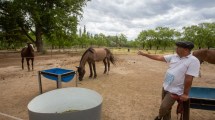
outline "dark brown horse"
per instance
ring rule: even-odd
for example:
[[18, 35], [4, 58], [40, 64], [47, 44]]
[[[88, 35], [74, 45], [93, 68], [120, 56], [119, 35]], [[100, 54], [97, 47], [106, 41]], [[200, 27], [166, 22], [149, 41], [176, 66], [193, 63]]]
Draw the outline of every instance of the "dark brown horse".
[[24, 69], [24, 64], [23, 66], [24, 62], [24, 58], [26, 58], [27, 63], [28, 67], [28, 71], [30, 71], [30, 66], [29, 62], [31, 59], [32, 71], [34, 68], [33, 69], [34, 55], [34, 51], [33, 44], [28, 43], [26, 47], [25, 47], [21, 50], [22, 64], [22, 69]]
[[193, 55], [199, 59], [200, 63], [203, 63], [205, 61], [212, 64], [215, 64], [215, 50], [205, 49], [199, 49], [201, 50], [197, 50], [193, 52]]
[[115, 60], [113, 55], [109, 49], [105, 48], [93, 48], [91, 47], [87, 49], [82, 56], [79, 67], [78, 68], [79, 78], [80, 82], [83, 78], [85, 73], [85, 66], [86, 62], [88, 62], [90, 70], [90, 76], [88, 77], [92, 78], [93, 74], [94, 71], [94, 78], [96, 78], [97, 77], [96, 68], [95, 62], [103, 61], [105, 67], [104, 71], [104, 75], [107, 71], [107, 68], [109, 73], [110, 67], [110, 62], [115, 65]]

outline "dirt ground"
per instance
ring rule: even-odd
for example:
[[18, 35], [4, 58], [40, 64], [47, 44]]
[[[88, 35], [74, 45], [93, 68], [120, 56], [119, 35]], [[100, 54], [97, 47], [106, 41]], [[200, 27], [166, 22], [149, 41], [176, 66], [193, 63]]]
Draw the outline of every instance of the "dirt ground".
[[[111, 69], [108, 76], [103, 74], [104, 67], [102, 62], [97, 63], [97, 69], [98, 79], [88, 79], [89, 71], [88, 67], [86, 67], [87, 72], [83, 80], [77, 86], [90, 89], [97, 91], [103, 97], [102, 110], [102, 120], [153, 120], [158, 113], [158, 109], [161, 101], [161, 91], [163, 78], [168, 64], [158, 61], [154, 61], [138, 55], [134, 51], [134, 53], [119, 54], [115, 53], [114, 54], [117, 59], [117, 65], [115, 66], [111, 65]], [[24, 71], [21, 68], [21, 59], [19, 53], [0, 53], [0, 120], [28, 120], [28, 110], [27, 105], [33, 98], [39, 95], [38, 76], [38, 71], [57, 67], [76, 70], [75, 66], [78, 66], [81, 55], [67, 54], [45, 55], [36, 55], [35, 60], [35, 66], [34, 71], [28, 72], [26, 62]], [[215, 65], [204, 63], [201, 68], [202, 78], [194, 78], [193, 86], [211, 87], [215, 88]], [[191, 109], [190, 120], [215, 120], [215, 111]], [[45, 92], [56, 89], [56, 83], [43, 77], [42, 76], [43, 90]], [[70, 82], [61, 84], [64, 87], [75, 87], [75, 79]], [[172, 110], [172, 119], [176, 120], [177, 116], [175, 113], [177, 103], [175, 104]]]

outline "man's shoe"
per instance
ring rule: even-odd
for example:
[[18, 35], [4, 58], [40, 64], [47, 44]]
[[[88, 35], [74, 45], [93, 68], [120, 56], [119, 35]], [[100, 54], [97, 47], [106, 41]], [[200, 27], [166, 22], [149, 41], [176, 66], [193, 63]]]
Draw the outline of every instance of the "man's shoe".
[[162, 119], [157, 116], [154, 120], [160, 120]]

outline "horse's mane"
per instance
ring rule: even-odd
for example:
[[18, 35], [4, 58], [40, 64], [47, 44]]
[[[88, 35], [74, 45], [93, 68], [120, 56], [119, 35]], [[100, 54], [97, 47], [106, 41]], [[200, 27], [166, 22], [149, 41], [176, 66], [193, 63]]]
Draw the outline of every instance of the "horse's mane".
[[91, 47], [87, 49], [82, 56], [80, 62], [84, 59], [83, 58], [88, 51], [91, 51], [89, 52], [93, 53], [93, 47]]

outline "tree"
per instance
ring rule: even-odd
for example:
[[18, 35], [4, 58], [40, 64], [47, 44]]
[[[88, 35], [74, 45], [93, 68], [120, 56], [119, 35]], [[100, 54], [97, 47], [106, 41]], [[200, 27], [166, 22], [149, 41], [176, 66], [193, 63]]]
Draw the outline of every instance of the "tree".
[[213, 47], [215, 47], [215, 23], [202, 23], [200, 24], [199, 25], [199, 26], [201, 30], [201, 37], [204, 42], [204, 45], [209, 49]]
[[126, 36], [124, 34], [120, 34], [120, 36], [118, 38], [119, 42], [119, 46], [122, 47], [126, 46], [127, 40]]
[[101, 46], [105, 46], [106, 44], [106, 38], [104, 34], [100, 33], [101, 34], [95, 34], [94, 38], [97, 46], [100, 47]]
[[[19, 16], [15, 16], [17, 20], [16, 23], [22, 31], [30, 40], [36, 44], [37, 50], [39, 52], [43, 51], [43, 36], [50, 37], [55, 31], [59, 31], [60, 30], [66, 35], [75, 35], [77, 30], [78, 18], [78, 17], [82, 17], [82, 7], [87, 4], [85, 3], [89, 0], [40, 0], [42, 1], [34, 0], [16, 0], [12, 1], [14, 9], [19, 12], [17, 12]], [[30, 31], [34, 34], [35, 38], [34, 40], [29, 34]], [[8, 15], [12, 16], [16, 13], [13, 12]], [[5, 11], [2, 12], [5, 13]]]
[[[7, 48], [16, 43], [17, 43], [16, 40], [19, 39], [21, 43], [22, 42], [26, 42], [27, 40], [27, 39], [23, 34], [21, 30], [18, 26], [16, 22], [19, 20], [20, 16], [19, 12], [17, 11], [14, 4], [10, 1], [0, 1], [0, 28], [1, 34], [2, 40], [1, 38], [2, 43], [6, 43], [7, 44]], [[14, 15], [11, 15], [12, 14]]]
[[139, 44], [140, 43], [136, 40], [134, 41], [132, 40], [127, 42], [127, 46], [130, 47], [137, 48]]
[[215, 46], [215, 39], [214, 41], [215, 32], [214, 34], [215, 28], [215, 23], [201, 23], [198, 25], [194, 25], [187, 27], [182, 28], [184, 29], [183, 35], [184, 33], [184, 38], [185, 40], [193, 42], [200, 50], [203, 47], [207, 46], [208, 50], [211, 47]]
[[150, 30], [147, 31], [147, 45], [149, 48], [151, 50], [154, 44], [153, 40], [154, 41], [155, 41], [156, 35], [156, 34], [155, 30], [150, 29]]
[[146, 42], [146, 41], [148, 37], [148, 34], [146, 30], [145, 30], [141, 32], [140, 33], [137, 38], [136, 41], [138, 41], [141, 45], [144, 50]]
[[116, 47], [117, 45], [116, 41], [117, 37], [118, 36], [110, 36], [110, 35], [106, 37], [106, 39], [108, 46], [112, 47]]
[[79, 41], [79, 46], [80, 44], [83, 49], [85, 45], [86, 47], [89, 43], [89, 36], [88, 36], [86, 31], [86, 27], [84, 26], [83, 34], [80, 28], [79, 33], [79, 39], [78, 37]]
[[171, 29], [167, 27], [157, 27], [156, 29], [158, 33], [159, 38], [158, 45], [162, 46], [164, 49], [165, 51], [166, 47], [168, 47], [172, 45], [172, 40], [173, 42], [174, 37], [177, 37], [174, 35], [178, 35], [175, 31], [174, 29]]

